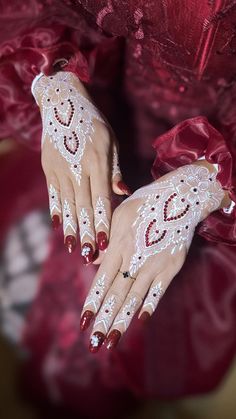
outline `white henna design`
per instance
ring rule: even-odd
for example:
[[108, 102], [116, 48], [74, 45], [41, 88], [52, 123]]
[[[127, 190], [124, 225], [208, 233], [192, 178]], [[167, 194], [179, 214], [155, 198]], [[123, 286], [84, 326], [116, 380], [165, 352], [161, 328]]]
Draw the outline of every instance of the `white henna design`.
[[107, 230], [109, 228], [107, 216], [105, 208], [105, 206], [101, 197], [99, 197], [96, 203], [95, 210], [95, 227], [97, 231], [99, 229], [97, 228], [103, 225]]
[[142, 198], [146, 201], [142, 204], [138, 210], [138, 216], [132, 226], [136, 231], [135, 248], [135, 252], [131, 259], [129, 270], [133, 276], [149, 257], [161, 252], [165, 249], [169, 247], [172, 254], [178, 249], [180, 250], [185, 244], [187, 251], [190, 246], [196, 225], [201, 221], [204, 210], [212, 211], [218, 208], [223, 198], [224, 194], [219, 183], [216, 179], [216, 173], [210, 173], [206, 167], [190, 165], [177, 170], [174, 176], [167, 180], [144, 187], [135, 192], [128, 200]]
[[113, 328], [117, 328], [117, 326], [118, 326], [124, 330], [122, 331], [126, 331], [136, 311], [137, 307], [139, 303], [137, 298], [136, 297], [132, 297], [127, 304], [123, 307], [122, 311], [118, 314], [114, 322]]
[[88, 307], [93, 310], [94, 314], [96, 314], [97, 313], [99, 309], [105, 293], [105, 274], [103, 274], [96, 282], [93, 288], [92, 288], [85, 301], [83, 310], [86, 310]]
[[162, 282], [160, 281], [159, 283], [151, 287], [145, 300], [142, 308], [142, 311], [147, 311], [152, 314], [155, 310], [158, 304], [163, 293]]
[[76, 235], [77, 229], [77, 225], [73, 218], [71, 211], [71, 209], [68, 201], [66, 200], [64, 201], [63, 210], [63, 229], [65, 237], [67, 234], [67, 232], [68, 229], [72, 230]]
[[121, 175], [121, 172], [119, 162], [118, 154], [116, 150], [113, 153], [112, 171], [112, 178], [113, 178], [117, 175]]
[[55, 212], [60, 213], [61, 213], [60, 203], [59, 200], [58, 193], [54, 186], [51, 184], [50, 183], [49, 190], [49, 205], [51, 218], [53, 216]]
[[114, 309], [117, 302], [117, 299], [115, 295], [111, 295], [104, 303], [96, 318], [94, 325], [94, 330], [98, 330], [98, 326], [102, 326], [104, 328], [105, 332], [106, 333], [107, 333], [112, 323], [113, 319]]
[[80, 184], [81, 176], [81, 163], [87, 140], [92, 141], [91, 135], [94, 131], [93, 118], [105, 123], [95, 106], [90, 101], [80, 94], [73, 84], [76, 80], [76, 76], [69, 72], [59, 72], [51, 77], [44, 76], [39, 79], [34, 85], [32, 90], [35, 97], [41, 96], [42, 110], [42, 120], [43, 126], [42, 145], [48, 136], [55, 147], [70, 165], [70, 169], [75, 177], [76, 181]]
[[90, 237], [92, 241], [94, 240], [94, 236], [93, 232], [91, 228], [91, 224], [87, 210], [84, 208], [82, 208], [80, 212], [79, 220], [79, 224], [80, 234], [81, 241], [83, 241], [84, 237], [86, 236]]

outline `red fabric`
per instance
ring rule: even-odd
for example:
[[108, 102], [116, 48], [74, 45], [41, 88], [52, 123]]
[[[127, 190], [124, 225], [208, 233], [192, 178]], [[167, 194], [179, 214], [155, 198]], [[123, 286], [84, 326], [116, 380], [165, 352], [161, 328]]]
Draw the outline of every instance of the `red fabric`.
[[[0, 126], [1, 137], [10, 136], [35, 148], [39, 148], [41, 128], [39, 113], [31, 95], [30, 86], [35, 74], [42, 70], [51, 73], [55, 59], [62, 58], [69, 59], [68, 68], [89, 83], [89, 87], [98, 104], [114, 126], [120, 143], [122, 166], [134, 189], [148, 181], [147, 168], [154, 156], [151, 144], [156, 137], [168, 139], [158, 145], [155, 173], [196, 158], [204, 144], [208, 159], [218, 160], [222, 168], [220, 175], [222, 182], [234, 195], [236, 143], [236, 62], [235, 58], [236, 38], [235, 34], [236, 4], [235, 0], [218, 0], [201, 4], [196, 0], [160, 0], [156, 2], [145, 0], [81, 0], [15, 0], [1, 5], [0, 45], [0, 103], [1, 107]], [[184, 267], [167, 292], [150, 324], [144, 328], [133, 325], [116, 352], [102, 354], [92, 358], [88, 354], [81, 336], [76, 339], [78, 317], [86, 290], [94, 274], [93, 270], [85, 273], [80, 266], [78, 253], [69, 262], [58, 235], [54, 237], [52, 252], [44, 267], [38, 297], [32, 307], [25, 336], [25, 345], [31, 353], [31, 367], [36, 373], [34, 384], [46, 382], [55, 397], [54, 389], [59, 389], [60, 400], [75, 407], [79, 404], [79, 395], [88, 394], [94, 381], [100, 389], [124, 389], [142, 397], [178, 397], [211, 390], [218, 384], [231, 364], [236, 349], [235, 332], [236, 296], [235, 285], [235, 247], [223, 244], [236, 239], [231, 218], [216, 212], [200, 226], [200, 231], [209, 241], [196, 236]], [[49, 361], [54, 368], [45, 380], [45, 367]], [[179, 134], [171, 138], [171, 132], [159, 137], [175, 125], [174, 132]], [[29, 194], [17, 199], [32, 199]], [[107, 393], [101, 390], [101, 402]], [[181, 126], [185, 126], [185, 131], [177, 132]], [[222, 157], [231, 163], [225, 166]], [[17, 187], [12, 199], [16, 200]], [[32, 194], [38, 193], [32, 188]]]
[[[206, 160], [212, 164], [218, 164], [219, 170], [217, 177], [223, 188], [228, 191], [232, 200], [236, 201], [236, 164], [224, 138], [217, 130], [210, 125], [206, 118], [201, 116], [183, 121], [170, 130], [156, 139], [153, 145], [157, 154], [152, 170], [153, 174], [156, 178], [162, 174], [175, 169], [183, 165], [189, 164], [204, 156]], [[234, 208], [233, 214], [228, 215], [221, 211], [216, 212], [207, 217], [201, 224], [197, 231], [203, 236], [210, 240], [216, 241], [220, 240], [228, 244], [236, 245], [236, 237], [235, 218], [236, 212]]]

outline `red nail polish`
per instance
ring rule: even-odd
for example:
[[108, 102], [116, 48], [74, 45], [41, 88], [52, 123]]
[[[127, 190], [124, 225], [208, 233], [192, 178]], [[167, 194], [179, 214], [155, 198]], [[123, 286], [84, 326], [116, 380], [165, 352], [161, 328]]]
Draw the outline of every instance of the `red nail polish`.
[[140, 321], [145, 322], [149, 319], [150, 319], [151, 316], [150, 315], [147, 311], [144, 311], [139, 318]]
[[106, 340], [106, 345], [107, 349], [112, 349], [116, 347], [121, 337], [121, 332], [115, 329], [109, 333], [109, 334]]
[[83, 263], [86, 264], [88, 264], [92, 262], [93, 260], [93, 254], [94, 254], [92, 245], [89, 243], [84, 243], [81, 250], [81, 254], [83, 259]]
[[97, 241], [99, 250], [103, 251], [104, 250], [106, 249], [108, 245], [108, 241], [107, 236], [105, 232], [101, 231], [102, 232], [98, 232], [97, 237]]
[[128, 186], [122, 181], [119, 181], [117, 184], [117, 185], [121, 191], [125, 193], [126, 195], [130, 196], [132, 193]]
[[99, 332], [96, 332], [91, 336], [89, 349], [91, 353], [95, 353], [98, 352], [103, 343], [105, 339], [105, 335], [103, 333]]
[[70, 235], [65, 238], [65, 246], [67, 247], [68, 251], [70, 254], [75, 250], [76, 244], [76, 238], [74, 236]]
[[55, 215], [53, 216], [51, 222], [52, 220], [52, 226], [55, 231], [59, 226], [60, 224], [60, 219], [58, 215]]
[[92, 311], [88, 310], [86, 310], [83, 315], [80, 322], [80, 327], [81, 331], [84, 331], [89, 327], [92, 320], [94, 316], [94, 313]]

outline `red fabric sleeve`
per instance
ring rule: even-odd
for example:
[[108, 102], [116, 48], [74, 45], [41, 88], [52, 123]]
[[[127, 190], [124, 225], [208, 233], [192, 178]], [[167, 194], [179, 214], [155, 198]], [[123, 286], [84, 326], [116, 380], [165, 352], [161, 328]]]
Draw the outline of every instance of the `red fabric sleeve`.
[[[201, 116], [189, 119], [178, 124], [170, 130], [157, 138], [153, 145], [157, 153], [153, 166], [152, 172], [155, 179], [162, 175], [183, 165], [190, 164], [204, 156], [208, 162], [219, 165], [219, 171], [217, 177], [223, 188], [228, 191], [231, 199], [236, 201], [236, 163], [227, 143], [223, 136], [208, 121], [206, 117]], [[221, 241], [227, 244], [236, 245], [236, 211], [234, 207], [234, 211], [230, 214], [225, 214], [222, 209], [211, 214], [199, 225], [198, 230], [199, 234], [212, 241]]]
[[[39, 0], [28, 0], [27, 4], [19, 0], [14, 0], [10, 2], [5, 2], [1, 7], [0, 48], [0, 104], [1, 108], [0, 125], [0, 139], [13, 138], [34, 149], [40, 149], [41, 129], [41, 122], [38, 108], [31, 93], [31, 84], [35, 76], [41, 72], [48, 75], [59, 69], [57, 61], [64, 58], [69, 63], [63, 69], [74, 72], [83, 82], [88, 82], [92, 79], [99, 82], [102, 77], [106, 80], [107, 84], [115, 77], [117, 60], [119, 56], [121, 43], [117, 37], [110, 38], [99, 32], [86, 21], [83, 11], [75, 13], [72, 8], [67, 7], [66, 3], [53, 0], [45, 3]], [[101, 76], [98, 63], [106, 61], [106, 73]]]

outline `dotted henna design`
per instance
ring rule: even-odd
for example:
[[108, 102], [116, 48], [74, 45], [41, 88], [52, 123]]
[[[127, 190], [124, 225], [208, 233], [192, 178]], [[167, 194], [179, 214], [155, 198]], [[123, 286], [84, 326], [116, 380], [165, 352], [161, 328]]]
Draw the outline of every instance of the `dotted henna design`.
[[149, 257], [161, 252], [166, 248], [170, 248], [172, 254], [178, 249], [180, 250], [184, 244], [188, 250], [191, 243], [196, 225], [201, 221], [204, 210], [213, 211], [218, 208], [223, 198], [224, 194], [219, 183], [216, 179], [216, 173], [211, 173], [207, 168], [200, 166], [188, 165], [177, 170], [174, 176], [165, 181], [154, 183], [138, 190], [128, 200], [142, 198], [146, 201], [138, 210], [138, 215], [132, 227], [136, 230], [135, 248], [135, 252], [131, 258], [129, 271], [133, 276]]
[[93, 242], [94, 238], [94, 236], [93, 232], [91, 228], [91, 223], [88, 212], [85, 208], [82, 208], [80, 212], [79, 220], [79, 224], [80, 234], [81, 241], [83, 241], [85, 236], [90, 237], [90, 238]]
[[49, 190], [49, 205], [51, 218], [53, 216], [55, 212], [60, 213], [61, 213], [61, 211], [59, 199], [58, 193], [54, 186], [51, 184], [50, 183]]
[[69, 72], [59, 72], [51, 77], [43, 76], [36, 81], [33, 86], [32, 91], [34, 98], [41, 97], [42, 109], [42, 118], [43, 126], [42, 145], [47, 136], [70, 166], [70, 169], [79, 185], [82, 173], [81, 162], [87, 141], [92, 141], [91, 135], [94, 131], [93, 118], [105, 123], [95, 106], [90, 101], [80, 94], [73, 84], [76, 80], [76, 76]]
[[96, 282], [96, 283], [93, 288], [92, 288], [85, 301], [83, 310], [86, 310], [88, 307], [93, 310], [94, 314], [96, 314], [97, 313], [99, 309], [105, 293], [105, 279], [106, 275], [104, 273]]
[[106, 212], [104, 203], [101, 197], [99, 197], [96, 203], [95, 210], [95, 227], [97, 231], [98, 229], [98, 228], [103, 226], [104, 227], [108, 230], [109, 226]]
[[155, 310], [158, 304], [163, 293], [162, 283], [161, 281], [155, 285], [151, 287], [145, 300], [144, 301], [142, 309], [142, 311], [148, 311], [149, 313], [153, 313]]
[[123, 308], [122, 310], [117, 316], [114, 322], [113, 328], [117, 328], [118, 326], [122, 329], [123, 327], [124, 331], [126, 331], [134, 315], [139, 304], [139, 302], [137, 298], [133, 296]]
[[117, 303], [117, 299], [115, 295], [111, 295], [104, 303], [96, 318], [94, 325], [94, 330], [98, 329], [98, 326], [102, 326], [104, 328], [105, 332], [106, 333], [107, 333], [112, 323], [113, 319], [114, 310]]
[[66, 200], [64, 201], [63, 210], [63, 227], [64, 235], [67, 235], [68, 231], [68, 229], [73, 231], [74, 234], [76, 234], [77, 230], [77, 225], [72, 215], [71, 209], [68, 201]]

